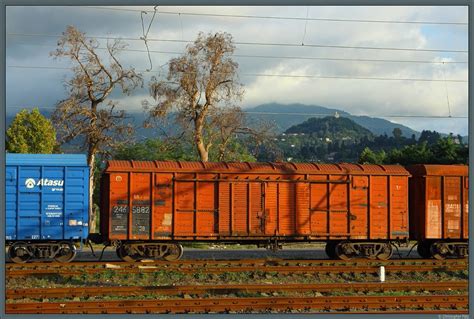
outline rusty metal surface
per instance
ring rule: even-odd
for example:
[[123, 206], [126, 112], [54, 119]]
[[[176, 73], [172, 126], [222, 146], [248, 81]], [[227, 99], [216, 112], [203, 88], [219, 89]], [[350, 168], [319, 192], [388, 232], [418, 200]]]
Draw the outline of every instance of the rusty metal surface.
[[28, 298], [32, 299], [53, 298], [67, 298], [97, 296], [135, 296], [155, 294], [158, 295], [171, 295], [186, 294], [193, 295], [212, 294], [216, 295], [231, 294], [247, 292], [294, 292], [298, 293], [315, 291], [319, 292], [350, 291], [433, 291], [460, 290], [466, 290], [468, 286], [468, 281], [449, 281], [445, 282], [392, 282], [376, 283], [372, 282], [311, 284], [242, 284], [208, 285], [152, 286], [109, 286], [87, 287], [53, 288], [8, 289], [6, 292], [6, 299], [19, 299]]
[[[92, 263], [92, 267], [86, 267], [84, 262], [81, 266], [69, 267], [48, 267], [48, 264], [43, 264], [47, 267], [36, 267], [32, 272], [32, 268], [24, 267], [20, 268], [7, 266], [6, 277], [13, 277], [43, 276], [56, 275], [67, 276], [98, 273], [106, 271], [114, 271], [118, 273], [151, 273], [164, 270], [171, 271], [178, 271], [184, 273], [194, 273], [198, 272], [205, 273], [246, 272], [252, 272], [256, 271], [265, 272], [290, 273], [359, 273], [366, 272], [373, 273], [377, 272], [379, 268], [378, 264], [362, 263], [350, 264], [335, 264], [331, 265], [325, 264], [298, 263], [282, 264], [269, 262], [264, 264], [256, 263], [252, 263], [234, 264], [236, 263], [224, 264], [221, 262], [209, 262], [201, 264], [184, 264], [180, 262], [166, 264], [156, 263], [145, 264], [135, 263], [104, 263], [98, 267]], [[458, 261], [450, 263], [443, 262], [439, 263], [435, 262], [421, 263], [392, 263], [385, 264], [386, 272], [391, 272], [402, 271], [406, 272], [413, 271], [421, 272], [426, 271], [446, 271], [467, 270], [467, 263]]]
[[468, 166], [464, 165], [414, 165], [406, 168], [411, 172], [413, 176], [410, 180], [410, 192], [409, 196], [410, 200], [409, 206], [410, 212], [410, 237], [414, 239], [423, 240], [449, 239], [454, 240], [468, 240]]
[[250, 173], [257, 174], [261, 173], [282, 174], [290, 174], [294, 173], [301, 174], [334, 174], [375, 175], [401, 175], [408, 176], [409, 174], [402, 166], [396, 165], [374, 165], [366, 164], [362, 165], [352, 164], [327, 164], [305, 163], [298, 163], [276, 162], [272, 163], [236, 162], [192, 162], [170, 161], [134, 161], [112, 160], [107, 162], [106, 172], [120, 171], [133, 172], [142, 171], [165, 172], [184, 172], [225, 173]]
[[265, 241], [272, 237], [282, 241], [293, 240], [295, 236], [310, 236], [304, 240], [353, 239], [367, 239], [374, 240], [403, 239], [408, 237], [408, 209], [407, 204], [408, 173], [403, 167], [394, 165], [321, 164], [307, 163], [231, 163], [110, 161], [105, 172], [103, 193], [107, 195], [101, 206], [101, 220], [107, 220], [103, 232], [108, 240], [175, 240], [186, 241], [199, 239], [236, 241], [255, 240]]
[[249, 266], [258, 267], [267, 265], [272, 266], [331, 266], [340, 267], [381, 266], [402, 265], [411, 266], [456, 267], [468, 267], [467, 259], [448, 259], [444, 260], [428, 259], [396, 259], [384, 261], [364, 259], [354, 259], [349, 261], [337, 260], [297, 259], [287, 259], [273, 258], [255, 259], [241, 259], [217, 260], [213, 259], [181, 260], [172, 262], [159, 260], [155, 261], [151, 260], [146, 260], [142, 262], [125, 262], [121, 261], [117, 262], [99, 261], [79, 261], [67, 263], [49, 262], [34, 262], [22, 264], [10, 263], [6, 263], [6, 270], [29, 270], [31, 271], [43, 269], [74, 268], [84, 268], [107, 267], [108, 265], [120, 267], [135, 267], [151, 265], [158, 266], [164, 269], [168, 267], [190, 268], [211, 267], [244, 266]]
[[423, 176], [468, 176], [468, 165], [436, 165], [418, 164], [416, 165], [412, 165], [406, 166], [406, 170], [408, 170], [412, 176], [416, 177]]
[[431, 310], [436, 309], [442, 313], [442, 309], [453, 310], [467, 310], [468, 304], [468, 295], [435, 295], [431, 296], [341, 296], [321, 297], [270, 297], [248, 298], [206, 298], [151, 300], [90, 301], [76, 302], [32, 303], [6, 303], [6, 313], [10, 314], [19, 313], [35, 313], [39, 314], [54, 313], [159, 313], [186, 313], [190, 312], [197, 313], [240, 311], [246, 312], [303, 310], [307, 312], [364, 310], [374, 311], [411, 308]]
[[144, 260], [140, 262], [130, 262], [118, 261], [114, 262], [104, 261], [77, 261], [68, 263], [50, 262], [41, 261], [22, 264], [18, 264], [10, 262], [5, 263], [7, 270], [22, 269], [26, 269], [35, 270], [45, 268], [63, 268], [86, 267], [105, 267], [108, 265], [128, 267], [137, 267], [141, 265], [156, 265], [166, 268], [167, 266], [180, 267], [197, 267], [210, 266], [214, 267], [235, 266], [241, 266], [248, 265], [257, 267], [267, 265], [276, 265], [287, 266], [291, 265], [302, 266], [306, 265], [321, 266], [343, 266], [350, 267], [354, 266], [409, 265], [417, 265], [443, 267], [459, 266], [468, 267], [467, 259], [449, 259], [443, 260], [414, 258], [408, 259], [377, 260], [363, 259], [353, 259], [349, 261], [339, 260], [301, 259], [263, 258], [244, 258], [240, 259], [194, 259], [174, 261], [152, 260]]

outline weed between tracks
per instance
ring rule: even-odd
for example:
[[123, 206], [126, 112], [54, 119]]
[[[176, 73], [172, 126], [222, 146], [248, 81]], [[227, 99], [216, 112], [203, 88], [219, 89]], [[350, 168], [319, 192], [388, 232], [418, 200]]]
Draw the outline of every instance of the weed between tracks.
[[[88, 273], [84, 271], [79, 275], [69, 276], [57, 274], [34, 277], [7, 277], [7, 289], [24, 288], [42, 288], [88, 286], [133, 286], [178, 285], [233, 284], [244, 284], [248, 283], [261, 284], [321, 283], [378, 282], [378, 275], [374, 273], [359, 273], [355, 272], [335, 273], [299, 273], [287, 274], [257, 270], [241, 272], [207, 273], [198, 269], [192, 273], [186, 273], [175, 270], [159, 270], [152, 272], [129, 273], [118, 271], [114, 269], [106, 269], [96, 273]], [[429, 272], [387, 272], [386, 281], [393, 282], [404, 281], [427, 282], [433, 282], [457, 280], [468, 280], [468, 270], [453, 271], [441, 270]]]
[[[7, 300], [7, 303], [43, 302], [68, 302], [72, 301], [76, 302], [87, 301], [101, 301], [124, 300], [154, 300], [158, 299], [163, 300], [180, 298], [187, 299], [228, 298], [273, 297], [321, 297], [321, 298], [333, 296], [419, 296], [432, 295], [431, 291], [358, 291], [351, 290], [345, 291], [322, 292], [314, 291], [301, 293], [291, 292], [254, 292], [238, 291], [231, 293], [224, 293], [220, 294], [210, 293], [195, 294], [189, 293], [184, 293], [165, 295], [161, 295], [158, 293], [140, 294], [125, 296], [92, 296], [68, 298], [29, 298], [14, 300]], [[448, 290], [446, 291], [437, 291], [437, 294], [450, 295], [462, 295], [468, 292], [465, 290]]]
[[[265, 284], [269, 285], [286, 284], [346, 283], [351, 282], [377, 282], [379, 278], [376, 272], [361, 273], [350, 271], [351, 267], [356, 265], [348, 262], [346, 272], [340, 273], [320, 272], [294, 273], [286, 274], [273, 271], [267, 271], [259, 270], [257, 266], [253, 271], [210, 273], [199, 267], [192, 273], [186, 273], [176, 269], [170, 270], [163, 269], [152, 271], [134, 273], [111, 268], [107, 268], [95, 273], [90, 273], [84, 268], [78, 267], [79, 274], [73, 276], [56, 274], [26, 277], [6, 277], [7, 289], [32, 288], [99, 287], [152, 286], [215, 285], [252, 284]], [[190, 291], [168, 294], [161, 294], [157, 291], [150, 292], [146, 291], [138, 292], [133, 295], [122, 296], [110, 294], [106, 296], [95, 296], [51, 298], [42, 298], [7, 300], [7, 303], [93, 301], [134, 300], [150, 300], [212, 298], [233, 298], [256, 297], [260, 298], [295, 297], [307, 297], [322, 298], [332, 296], [405, 296], [448, 295], [459, 295], [468, 293], [465, 289], [456, 290], [436, 291], [421, 290], [414, 287], [404, 291], [358, 290], [347, 290], [296, 292], [273, 291], [257, 292], [250, 292], [243, 289], [230, 291], [216, 290], [209, 290], [200, 292]], [[386, 282], [438, 282], [468, 280], [468, 270], [454, 271], [444, 268], [440, 268], [433, 271], [418, 272], [390, 271], [386, 273]], [[289, 309], [285, 311], [261, 311], [264, 312], [306, 312], [306, 309]], [[238, 311], [233, 313], [244, 313], [247, 311]]]
[[[267, 285], [298, 283], [304, 284], [327, 283], [367, 282], [377, 282], [378, 276], [374, 273], [360, 273], [354, 272], [338, 273], [317, 273], [285, 274], [274, 272], [257, 271], [239, 272], [226, 272], [218, 274], [207, 273], [198, 270], [193, 273], [185, 273], [177, 271], [158, 270], [153, 272], [131, 273], [126, 273], [111, 269], [104, 269], [104, 271], [90, 274], [84, 271], [82, 274], [73, 276], [51, 275], [39, 277], [17, 278], [7, 278], [7, 289], [19, 288], [88, 287], [106, 286], [110, 287], [133, 286], [156, 286], [250, 284], [269, 284]], [[157, 291], [150, 292], [146, 291], [124, 296], [115, 295], [97, 296], [50, 298], [33, 298], [13, 300], [9, 299], [6, 303], [55, 302], [73, 302], [131, 300], [150, 300], [187, 299], [206, 298], [204, 299], [253, 297], [262, 298], [289, 298], [302, 297], [321, 298], [333, 296], [428, 296], [435, 295], [463, 295], [467, 293], [466, 289], [438, 291], [419, 290], [414, 287], [412, 290], [402, 291], [364, 290], [350, 290], [291, 292], [280, 291], [250, 292], [243, 289], [239, 290], [226, 291], [208, 290], [197, 293], [193, 290], [179, 293], [161, 294]], [[389, 272], [386, 278], [388, 282], [412, 281], [417, 282], [437, 282], [467, 280], [468, 276], [468, 271], [439, 271], [429, 272]], [[269, 310], [255, 311], [251, 309], [230, 312], [235, 313], [269, 312], [274, 313], [305, 313], [311, 309], [289, 309], [283, 310]], [[342, 311], [350, 311], [350, 309], [330, 309], [321, 312]]]

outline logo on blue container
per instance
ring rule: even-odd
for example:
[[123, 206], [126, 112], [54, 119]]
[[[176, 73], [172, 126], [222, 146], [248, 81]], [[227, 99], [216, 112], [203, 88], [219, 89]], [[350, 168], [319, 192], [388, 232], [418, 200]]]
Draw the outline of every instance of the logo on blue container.
[[25, 187], [30, 189], [35, 187], [36, 186], [58, 186], [62, 187], [64, 184], [64, 180], [58, 179], [54, 179], [43, 178], [36, 181], [32, 178], [29, 178], [25, 180]]

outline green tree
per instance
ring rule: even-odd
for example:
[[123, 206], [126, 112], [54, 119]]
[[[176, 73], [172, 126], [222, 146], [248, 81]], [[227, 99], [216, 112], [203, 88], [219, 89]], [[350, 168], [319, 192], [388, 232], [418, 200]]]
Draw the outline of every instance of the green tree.
[[177, 160], [190, 161], [197, 160], [197, 157], [191, 144], [186, 142], [186, 140], [181, 140], [177, 138], [162, 139], [158, 138], [150, 138], [143, 141], [123, 145], [117, 149], [113, 156], [114, 159], [123, 160]]
[[434, 131], [427, 130], [423, 130], [418, 141], [419, 144], [426, 142], [430, 145], [435, 144], [441, 137], [441, 136], [438, 132]]
[[461, 145], [457, 151], [457, 159], [458, 163], [467, 164], [468, 164], [469, 158], [469, 150], [467, 146], [468, 145]]
[[439, 164], [451, 164], [458, 163], [458, 153], [459, 145], [455, 144], [453, 138], [449, 137], [441, 138], [432, 146], [433, 156]]
[[24, 109], [17, 114], [6, 132], [6, 148], [9, 153], [33, 153], [37, 154], [41, 153], [45, 153], [49, 154], [54, 152], [56, 145], [56, 132], [50, 120], [46, 118], [39, 112], [38, 108], [34, 108], [30, 113], [27, 109]]
[[385, 151], [376, 152], [372, 151], [369, 147], [366, 147], [362, 152], [359, 158], [359, 163], [364, 164], [382, 164], [384, 163], [386, 159], [386, 155]]
[[433, 153], [429, 146], [426, 141], [418, 145], [411, 145], [403, 147], [402, 150], [394, 149], [388, 153], [387, 163], [394, 164], [406, 165], [415, 164], [427, 164], [434, 163]]
[[[246, 140], [236, 138], [232, 138], [227, 141], [225, 145], [219, 144], [217, 149], [211, 149], [209, 156], [212, 161], [228, 161], [255, 162], [256, 158], [251, 154], [249, 150], [245, 145]], [[223, 153], [220, 149], [221, 147], [225, 147], [225, 151]]]
[[401, 138], [402, 134], [402, 130], [399, 128], [394, 128], [392, 132], [393, 135], [396, 140], [399, 140]]

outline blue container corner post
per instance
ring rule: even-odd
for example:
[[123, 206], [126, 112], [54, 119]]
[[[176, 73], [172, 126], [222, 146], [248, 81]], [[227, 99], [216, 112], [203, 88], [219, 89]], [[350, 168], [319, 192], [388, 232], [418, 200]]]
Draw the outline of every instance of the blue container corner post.
[[5, 188], [6, 196], [6, 242], [22, 241], [31, 242], [56, 241], [80, 241], [82, 247], [82, 242], [88, 237], [89, 189], [89, 169], [86, 156], [82, 154], [14, 154], [6, 153], [6, 162]]

